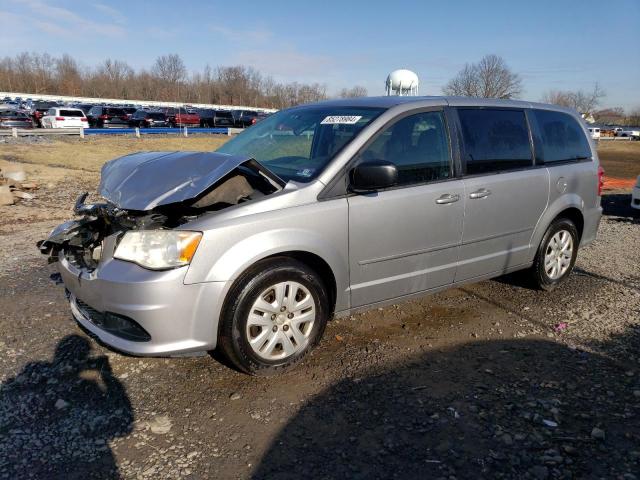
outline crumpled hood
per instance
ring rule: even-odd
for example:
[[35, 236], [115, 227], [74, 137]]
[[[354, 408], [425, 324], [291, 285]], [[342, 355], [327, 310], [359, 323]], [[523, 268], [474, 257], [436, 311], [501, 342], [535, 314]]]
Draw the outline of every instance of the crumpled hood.
[[141, 152], [118, 158], [108, 162], [102, 167], [99, 194], [120, 209], [146, 211], [160, 206], [192, 199], [203, 193], [217, 181], [245, 162], [249, 166], [261, 171], [278, 183], [283, 182], [247, 156], [242, 157], [212, 152], [202, 152], [183, 151], [179, 152]]

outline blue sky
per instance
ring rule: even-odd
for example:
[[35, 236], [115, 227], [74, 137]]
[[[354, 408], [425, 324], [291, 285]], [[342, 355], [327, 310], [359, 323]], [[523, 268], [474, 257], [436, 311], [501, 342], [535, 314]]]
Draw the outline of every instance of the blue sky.
[[199, 70], [206, 66], [247, 64], [279, 80], [326, 83], [330, 92], [357, 84], [367, 87], [370, 95], [383, 94], [386, 75], [395, 68], [408, 68], [417, 72], [421, 81], [420, 94], [440, 94], [442, 86], [467, 62], [476, 61], [489, 52], [501, 55], [524, 80], [524, 99], [539, 100], [543, 92], [552, 89], [591, 89], [596, 81], [606, 90], [605, 106], [640, 107], [640, 0], [593, 1], [589, 0], [483, 1], [376, 1], [372, 0], [262, 1], [143, 1], [0, 0], [0, 56], [13, 55], [26, 50], [60, 55], [67, 52], [86, 65], [94, 65], [109, 57], [125, 60], [134, 67], [150, 67], [157, 56], [168, 53], [179, 53], [190, 70]]

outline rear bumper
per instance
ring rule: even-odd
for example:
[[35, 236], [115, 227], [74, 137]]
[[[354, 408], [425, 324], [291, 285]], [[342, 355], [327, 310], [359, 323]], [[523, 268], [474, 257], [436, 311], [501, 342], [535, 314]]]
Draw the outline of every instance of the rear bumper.
[[581, 241], [581, 246], [586, 246], [593, 242], [596, 238], [598, 229], [602, 215], [602, 206], [597, 206], [599, 207], [583, 211], [584, 220], [584, 224], [582, 236]]
[[[190, 353], [215, 349], [219, 314], [225, 282], [213, 282], [185, 285], [183, 281], [187, 267], [164, 271], [150, 271], [131, 263], [110, 259], [106, 260], [98, 269], [90, 273], [78, 269], [61, 256], [59, 263], [60, 274], [66, 288], [70, 293], [71, 311], [76, 321], [110, 347], [116, 350], [135, 355], [146, 356], [158, 356]], [[81, 308], [77, 299], [99, 313], [107, 312], [131, 318], [151, 336], [149, 341], [134, 341], [123, 338], [100, 327], [87, 311]]]

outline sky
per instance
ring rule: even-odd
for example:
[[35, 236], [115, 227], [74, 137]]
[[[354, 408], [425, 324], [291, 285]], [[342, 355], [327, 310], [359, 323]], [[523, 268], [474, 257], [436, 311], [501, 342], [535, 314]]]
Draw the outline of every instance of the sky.
[[420, 95], [440, 95], [445, 84], [467, 63], [475, 62], [488, 53], [500, 55], [523, 80], [522, 98], [537, 101], [548, 90], [591, 90], [596, 82], [606, 91], [603, 107], [640, 108], [640, 0], [593, 1], [589, 0], [549, 0], [523, 1], [484, 0], [428, 1], [327, 0], [161, 1], [0, 0], [0, 56], [12, 56], [23, 51], [45, 52], [57, 56], [68, 53], [87, 66], [94, 66], [108, 58], [124, 60], [135, 68], [149, 68], [160, 54], [179, 53], [190, 71], [202, 70], [206, 66], [247, 64], [280, 81], [316, 82], [326, 84], [330, 94], [358, 84], [366, 87], [370, 95], [383, 95], [386, 75], [396, 68], [409, 68], [420, 77]]

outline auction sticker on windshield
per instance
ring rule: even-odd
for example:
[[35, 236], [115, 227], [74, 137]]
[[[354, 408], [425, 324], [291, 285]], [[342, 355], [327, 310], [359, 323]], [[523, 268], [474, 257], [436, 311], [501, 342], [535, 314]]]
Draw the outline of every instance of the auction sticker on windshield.
[[361, 116], [338, 115], [336, 116], [328, 116], [324, 118], [321, 122], [321, 124], [355, 124], [363, 117]]

